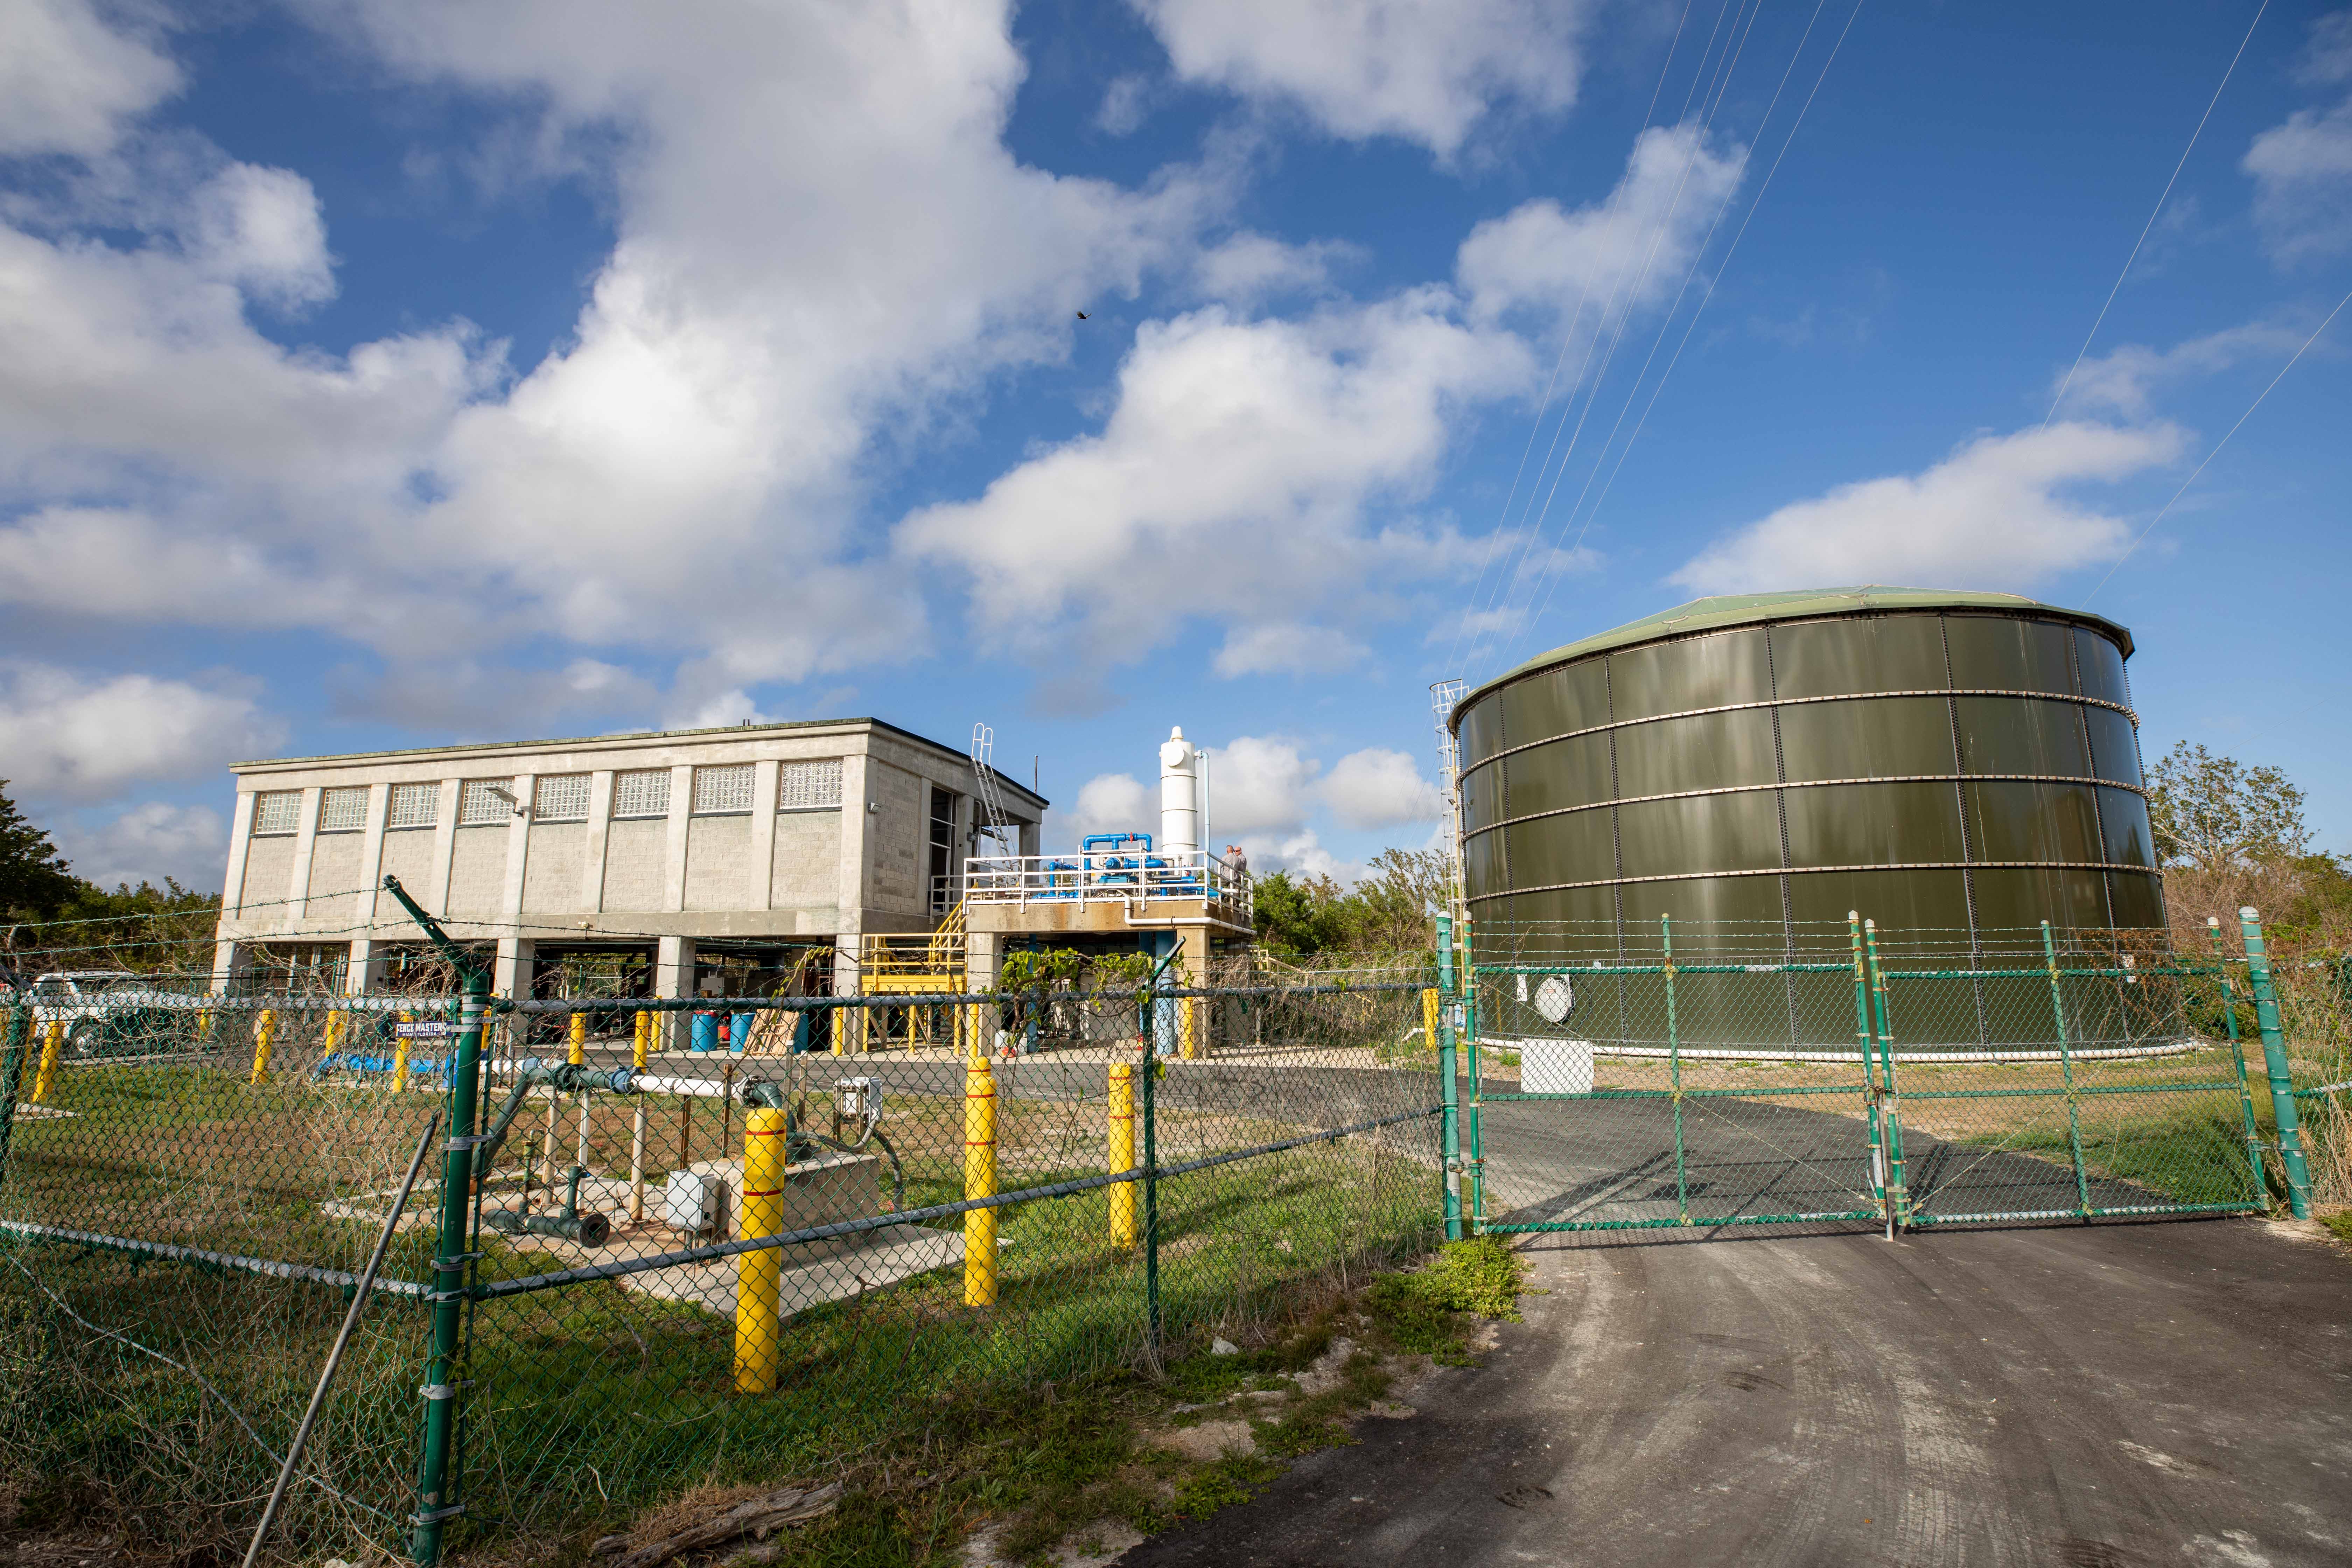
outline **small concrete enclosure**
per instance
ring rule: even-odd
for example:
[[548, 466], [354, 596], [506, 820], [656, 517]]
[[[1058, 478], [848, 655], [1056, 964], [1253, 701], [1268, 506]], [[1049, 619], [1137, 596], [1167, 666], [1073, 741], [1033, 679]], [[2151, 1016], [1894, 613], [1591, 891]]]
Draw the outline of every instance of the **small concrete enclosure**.
[[1871, 587], [1705, 598], [1551, 651], [1470, 692], [1455, 708], [1466, 902], [1482, 951], [1496, 956], [1533, 933], [1575, 931], [1581, 945], [1612, 930], [1626, 943], [1654, 949], [1662, 914], [1753, 951], [1816, 946], [1844, 952], [1847, 911], [1859, 910], [1885, 927], [1945, 933], [1961, 952], [1989, 929], [2161, 927], [2165, 919], [2124, 662], [2134, 649], [2128, 631], [2102, 617], [2008, 595]]
[[[498, 992], [509, 995], [562, 994], [562, 965], [592, 967], [599, 986], [646, 995], [734, 994], [787, 985], [803, 994], [858, 991], [860, 941], [871, 933], [930, 932], [964, 895], [964, 865], [982, 826], [980, 778], [969, 755], [872, 718], [260, 761], [234, 764], [237, 790], [215, 969], [219, 984], [260, 969], [308, 971], [320, 987], [370, 990], [424, 938], [380, 884], [388, 872], [460, 940], [496, 947]], [[1024, 854], [1034, 855], [1045, 799], [1000, 775], [991, 775], [994, 800]], [[971, 963], [992, 975], [993, 942], [976, 937]]]

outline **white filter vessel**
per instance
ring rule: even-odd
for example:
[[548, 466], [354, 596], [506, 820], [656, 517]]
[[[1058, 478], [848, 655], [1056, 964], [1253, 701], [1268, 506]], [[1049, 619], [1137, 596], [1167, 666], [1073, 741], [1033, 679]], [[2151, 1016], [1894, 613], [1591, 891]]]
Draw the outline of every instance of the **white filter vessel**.
[[1165, 854], [1191, 854], [1200, 849], [1199, 788], [1199, 751], [1184, 739], [1181, 727], [1175, 727], [1160, 750], [1160, 826], [1156, 849]]

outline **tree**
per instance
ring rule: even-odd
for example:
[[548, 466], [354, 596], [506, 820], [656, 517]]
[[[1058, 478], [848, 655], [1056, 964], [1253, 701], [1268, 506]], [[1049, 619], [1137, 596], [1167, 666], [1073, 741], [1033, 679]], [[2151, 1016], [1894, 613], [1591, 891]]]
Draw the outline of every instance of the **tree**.
[[0, 912], [16, 920], [49, 918], [89, 889], [71, 870], [45, 831], [26, 820], [4, 791], [7, 781], [0, 778]]
[[2304, 794], [2278, 769], [2267, 766], [2247, 767], [2233, 758], [2211, 754], [2204, 745], [2180, 742], [2147, 772], [2147, 798], [2156, 849], [2162, 864], [2213, 873], [2294, 859], [2305, 854], [2311, 836], [2303, 817]]

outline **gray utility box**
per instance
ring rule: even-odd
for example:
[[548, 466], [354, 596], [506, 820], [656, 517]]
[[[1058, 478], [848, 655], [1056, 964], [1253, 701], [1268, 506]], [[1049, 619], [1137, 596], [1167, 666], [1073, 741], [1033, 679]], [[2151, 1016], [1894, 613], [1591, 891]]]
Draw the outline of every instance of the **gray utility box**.
[[[782, 1230], [791, 1231], [851, 1219], [867, 1218], [880, 1212], [877, 1156], [824, 1150], [818, 1157], [789, 1165], [782, 1194]], [[698, 1162], [670, 1175], [666, 1192], [665, 1219], [673, 1228], [716, 1236], [722, 1239], [739, 1239], [743, 1162], [738, 1158]], [[690, 1192], [712, 1205], [707, 1210], [679, 1204], [680, 1194]], [[698, 1224], [681, 1223], [703, 1216]]]

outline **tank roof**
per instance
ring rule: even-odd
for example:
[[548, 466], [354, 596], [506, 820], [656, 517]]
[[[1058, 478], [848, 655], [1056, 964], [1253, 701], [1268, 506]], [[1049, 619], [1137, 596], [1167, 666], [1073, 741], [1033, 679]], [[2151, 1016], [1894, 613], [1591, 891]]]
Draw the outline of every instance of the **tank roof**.
[[1467, 694], [1455, 711], [1486, 692], [1526, 673], [1599, 653], [1702, 632], [1786, 619], [1811, 619], [1841, 615], [1907, 610], [1985, 610], [2052, 616], [2091, 626], [2114, 637], [2127, 658], [2135, 649], [2128, 628], [2102, 616], [2004, 593], [1932, 589], [1873, 584], [1703, 597], [1552, 649], [1525, 662]]

